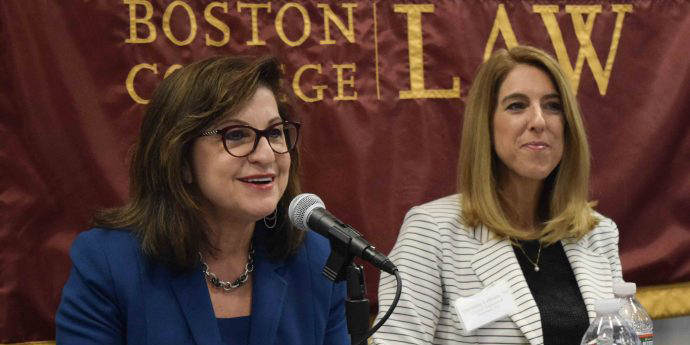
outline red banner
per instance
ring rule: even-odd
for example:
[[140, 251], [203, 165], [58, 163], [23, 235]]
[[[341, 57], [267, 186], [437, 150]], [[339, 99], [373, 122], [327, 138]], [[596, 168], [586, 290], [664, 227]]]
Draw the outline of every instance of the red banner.
[[[301, 144], [303, 189], [321, 196], [330, 211], [359, 230], [383, 252], [391, 250], [404, 215], [410, 207], [454, 192], [460, 128], [464, 101], [479, 64], [495, 49], [528, 43], [554, 54], [578, 91], [593, 154], [592, 198], [599, 201], [597, 209], [617, 222], [621, 232], [620, 247], [625, 279], [646, 286], [690, 282], [690, 58], [690, 1], [366, 1], [334, 2], [145, 0], [39, 1], [3, 0], [0, 4], [0, 229], [0, 343], [54, 339], [54, 313], [70, 267], [68, 248], [77, 233], [86, 229], [95, 209], [123, 204], [127, 197], [127, 161], [146, 103], [156, 85], [171, 71], [196, 59], [219, 54], [278, 54], [285, 63], [286, 84], [293, 90], [303, 125]], [[368, 296], [375, 301], [378, 272], [367, 267]]]

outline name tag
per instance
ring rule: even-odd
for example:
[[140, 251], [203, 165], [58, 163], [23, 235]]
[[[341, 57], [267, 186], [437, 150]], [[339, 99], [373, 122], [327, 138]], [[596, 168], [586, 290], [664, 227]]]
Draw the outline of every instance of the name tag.
[[507, 282], [501, 281], [485, 288], [480, 292], [470, 297], [460, 297], [454, 302], [454, 306], [461, 322], [466, 333], [470, 333], [477, 329], [497, 320], [504, 318], [517, 310], [517, 306], [509, 289]]

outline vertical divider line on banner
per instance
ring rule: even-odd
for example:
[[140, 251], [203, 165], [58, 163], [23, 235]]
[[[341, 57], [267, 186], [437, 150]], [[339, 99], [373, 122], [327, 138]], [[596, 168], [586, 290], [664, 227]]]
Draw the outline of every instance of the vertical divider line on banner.
[[381, 99], [380, 91], [379, 70], [379, 66], [378, 43], [378, 34], [377, 11], [377, 2], [373, 2], [373, 8], [374, 30], [374, 41], [375, 63], [375, 74], [376, 86], [377, 100]]

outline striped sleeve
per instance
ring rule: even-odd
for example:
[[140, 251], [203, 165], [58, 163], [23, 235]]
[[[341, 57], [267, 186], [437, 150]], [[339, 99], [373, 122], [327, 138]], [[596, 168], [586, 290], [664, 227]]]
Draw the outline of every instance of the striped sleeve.
[[[421, 208], [415, 207], [408, 212], [403, 223], [399, 236], [394, 247], [389, 256], [398, 268], [403, 282], [401, 298], [394, 312], [388, 320], [373, 337], [373, 343], [378, 345], [397, 344], [432, 344], [437, 325], [442, 312], [443, 292], [441, 278], [441, 246], [439, 230], [434, 218]], [[380, 279], [379, 294], [379, 312], [377, 322], [389, 308], [395, 295], [396, 287], [395, 277], [384, 273]]]
[[608, 218], [599, 215], [601, 218], [597, 231], [592, 234], [592, 249], [604, 255], [610, 263], [612, 272], [613, 283], [623, 281], [622, 271], [622, 267], [619, 254], [619, 231], [614, 221]]

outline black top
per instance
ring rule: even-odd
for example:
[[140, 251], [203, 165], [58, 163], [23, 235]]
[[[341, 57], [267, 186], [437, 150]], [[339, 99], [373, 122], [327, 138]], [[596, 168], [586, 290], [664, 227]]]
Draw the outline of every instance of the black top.
[[535, 272], [534, 265], [526, 258], [525, 252], [532, 262], [536, 261], [539, 248], [539, 241], [518, 241], [523, 245], [524, 253], [518, 247], [513, 247], [530, 290], [540, 312], [542, 325], [544, 345], [579, 345], [583, 336], [589, 325], [589, 319], [585, 305], [571, 266], [560, 242], [542, 248], [538, 263], [539, 271]]
[[249, 344], [249, 333], [250, 319], [249, 315], [244, 317], [226, 318], [217, 318], [219, 328], [224, 345], [245, 345]]

